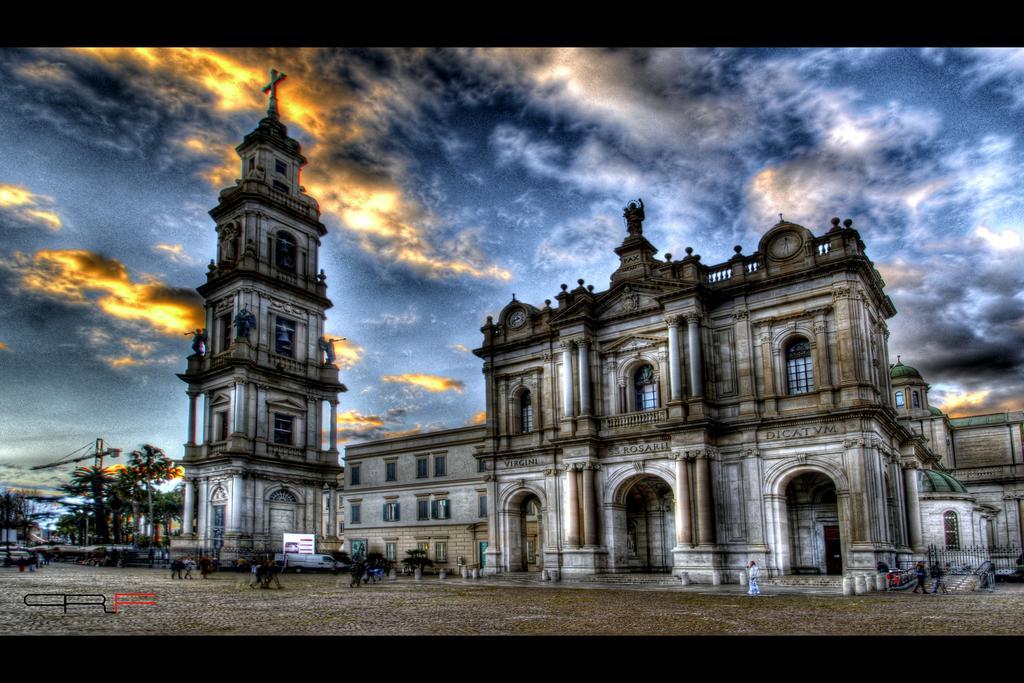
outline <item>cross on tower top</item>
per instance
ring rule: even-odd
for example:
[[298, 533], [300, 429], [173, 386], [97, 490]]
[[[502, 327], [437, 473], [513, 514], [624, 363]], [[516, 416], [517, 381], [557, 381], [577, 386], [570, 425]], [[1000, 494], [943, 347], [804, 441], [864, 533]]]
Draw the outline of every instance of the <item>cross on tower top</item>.
[[286, 79], [286, 74], [279, 72], [275, 69], [270, 69], [270, 82], [262, 88], [262, 93], [270, 92], [270, 96], [267, 113], [269, 117], [276, 120], [278, 117], [277, 98], [276, 94], [277, 86], [280, 82]]

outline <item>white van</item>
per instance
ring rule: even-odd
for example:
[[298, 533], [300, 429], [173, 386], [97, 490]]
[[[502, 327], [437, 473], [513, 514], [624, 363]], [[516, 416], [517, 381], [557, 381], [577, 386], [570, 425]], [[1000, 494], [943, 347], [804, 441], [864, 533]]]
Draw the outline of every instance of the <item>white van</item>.
[[298, 573], [305, 571], [329, 571], [336, 572], [340, 570], [340, 565], [331, 555], [317, 554], [308, 554], [288, 553], [287, 555], [281, 554], [277, 554], [275, 558], [279, 564], [287, 558], [285, 570], [292, 570]]

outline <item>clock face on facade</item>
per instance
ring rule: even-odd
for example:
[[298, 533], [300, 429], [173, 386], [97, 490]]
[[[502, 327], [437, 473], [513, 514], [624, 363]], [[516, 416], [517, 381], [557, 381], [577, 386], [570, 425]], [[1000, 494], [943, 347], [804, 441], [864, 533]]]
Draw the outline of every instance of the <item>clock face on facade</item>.
[[802, 242], [800, 235], [791, 231], [786, 231], [773, 238], [768, 248], [769, 255], [776, 259], [786, 259], [796, 254], [800, 249]]
[[513, 328], [520, 328], [526, 323], [526, 313], [521, 309], [517, 309], [516, 311], [512, 312], [508, 319], [509, 326]]

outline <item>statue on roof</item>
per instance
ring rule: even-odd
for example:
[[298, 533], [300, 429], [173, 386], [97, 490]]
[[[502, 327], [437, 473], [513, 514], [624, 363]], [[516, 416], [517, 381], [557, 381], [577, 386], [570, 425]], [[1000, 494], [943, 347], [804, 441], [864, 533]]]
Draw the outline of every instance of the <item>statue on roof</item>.
[[241, 339], [248, 339], [250, 332], [256, 325], [256, 317], [249, 311], [247, 307], [243, 307], [237, 314], [234, 319], [234, 323], [236, 330], [236, 338]]
[[642, 222], [645, 218], [642, 199], [638, 198], [636, 201], [632, 201], [625, 207], [623, 216], [626, 220], [628, 234], [631, 236], [642, 236]]

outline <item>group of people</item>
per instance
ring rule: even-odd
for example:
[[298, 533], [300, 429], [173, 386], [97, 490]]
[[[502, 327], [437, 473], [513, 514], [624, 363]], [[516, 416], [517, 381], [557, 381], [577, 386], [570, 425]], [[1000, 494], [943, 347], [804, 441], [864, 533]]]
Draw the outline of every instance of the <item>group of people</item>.
[[[919, 588], [922, 594], [928, 594], [926, 582], [928, 571], [925, 566], [924, 561], [919, 561], [915, 567], [915, 574], [917, 582], [912, 592], [919, 593]], [[934, 580], [934, 584], [931, 593], [934, 594], [941, 588], [942, 593], [949, 593], [942, 580], [943, 572], [940, 566], [936, 563], [931, 566], [930, 570], [931, 576]]]
[[[192, 572], [198, 565], [202, 578], [206, 579], [210, 573], [214, 572], [214, 562], [210, 560], [207, 556], [203, 556], [197, 564], [192, 557], [177, 558], [171, 561], [170, 567], [172, 579], [193, 579]], [[184, 572], [184, 577], [181, 573]]]
[[352, 565], [350, 570], [352, 578], [350, 583], [350, 587], [357, 587], [365, 583], [382, 581], [384, 575], [389, 569], [388, 562], [379, 556], [370, 560], [357, 559]]

